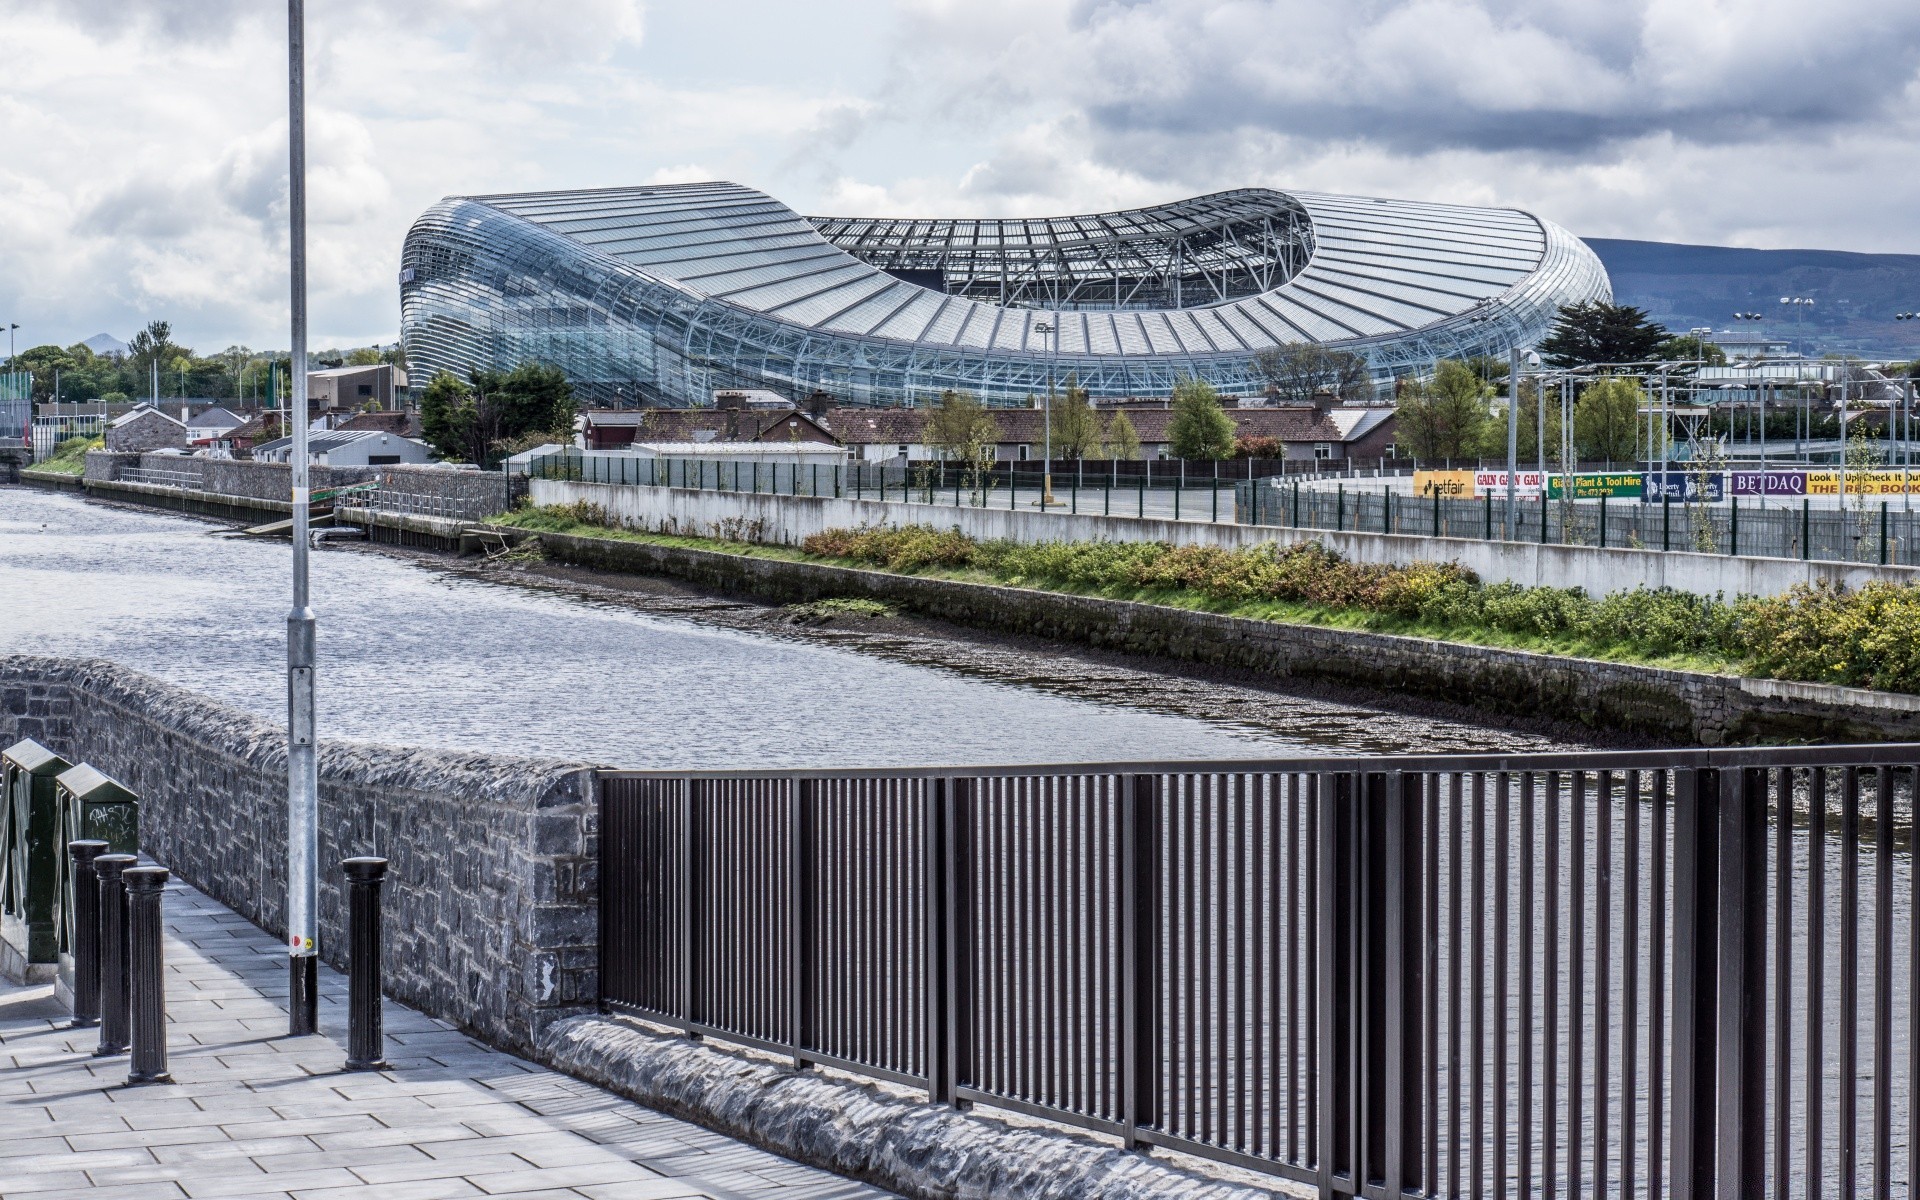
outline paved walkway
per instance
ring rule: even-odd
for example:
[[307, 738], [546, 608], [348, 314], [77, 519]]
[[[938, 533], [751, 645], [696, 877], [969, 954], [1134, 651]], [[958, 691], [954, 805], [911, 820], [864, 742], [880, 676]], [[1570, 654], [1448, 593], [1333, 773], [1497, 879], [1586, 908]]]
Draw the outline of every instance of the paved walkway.
[[703, 1196], [717, 1200], [865, 1200], [888, 1195], [754, 1149], [480, 1045], [444, 1024], [390, 1002], [386, 1009], [389, 1073], [344, 1073], [345, 978], [321, 967], [321, 1021], [329, 1037], [285, 1037], [286, 957], [277, 942], [192, 888], [170, 883], [165, 896], [172, 1086], [125, 1088], [126, 1058], [92, 1059], [98, 1031], [71, 1031], [49, 987], [0, 986], [0, 1198], [28, 1200], [199, 1197], [415, 1200], [478, 1196], [548, 1200], [668, 1200]]

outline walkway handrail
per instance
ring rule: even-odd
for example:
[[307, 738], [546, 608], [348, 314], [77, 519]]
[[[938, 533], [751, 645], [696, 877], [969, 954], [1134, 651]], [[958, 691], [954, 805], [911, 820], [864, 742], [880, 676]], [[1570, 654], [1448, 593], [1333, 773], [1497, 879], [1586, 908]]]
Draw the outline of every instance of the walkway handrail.
[[1920, 743], [1865, 746], [1491, 754], [895, 769], [605, 773], [601, 774], [601, 998], [608, 1007], [658, 1024], [920, 1089], [938, 1102], [992, 1106], [1267, 1172], [1333, 1195], [1765, 1195], [1773, 1181], [1844, 1178], [1879, 1195], [1911, 1161], [1893, 1146], [1920, 1125], [1920, 972], [1913, 816]]

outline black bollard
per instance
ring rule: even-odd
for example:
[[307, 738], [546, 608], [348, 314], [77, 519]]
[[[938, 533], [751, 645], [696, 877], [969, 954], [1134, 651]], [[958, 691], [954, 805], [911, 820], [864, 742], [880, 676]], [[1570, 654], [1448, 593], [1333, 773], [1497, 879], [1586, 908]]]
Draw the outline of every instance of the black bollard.
[[160, 867], [134, 867], [122, 873], [128, 900], [131, 1051], [128, 1085], [169, 1082], [165, 1007], [162, 894], [170, 872]]
[[355, 857], [341, 863], [349, 884], [349, 976], [350, 990], [348, 1070], [386, 1070], [389, 1065], [385, 1060], [380, 966], [381, 950], [381, 888], [389, 863], [382, 857]]
[[73, 1016], [69, 1027], [83, 1028], [100, 1024], [99, 982], [100, 976], [98, 915], [99, 887], [94, 863], [109, 847], [106, 841], [84, 839], [68, 842], [73, 910], [71, 922], [74, 970], [73, 987]]
[[128, 938], [126, 895], [122, 876], [125, 869], [137, 865], [137, 857], [126, 854], [107, 854], [96, 857], [94, 864], [98, 879], [99, 983], [100, 1039], [94, 1056], [108, 1056], [124, 1053], [129, 1045], [129, 1000], [127, 976]]

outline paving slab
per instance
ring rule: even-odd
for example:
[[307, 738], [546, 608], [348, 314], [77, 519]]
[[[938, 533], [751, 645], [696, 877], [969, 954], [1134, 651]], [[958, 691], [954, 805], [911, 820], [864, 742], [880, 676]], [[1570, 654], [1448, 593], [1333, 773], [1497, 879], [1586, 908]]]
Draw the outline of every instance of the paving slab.
[[546, 1200], [879, 1200], [892, 1194], [802, 1166], [486, 1047], [446, 1024], [390, 1001], [384, 1009], [391, 1072], [345, 1073], [345, 979], [321, 966], [321, 1036], [285, 1037], [286, 961], [275, 940], [189, 886], [174, 881], [164, 895], [171, 1085], [126, 1086], [126, 1057], [94, 1058], [98, 1031], [71, 1029], [49, 986], [0, 985], [0, 1195], [46, 1200], [61, 1198], [379, 1200], [534, 1197]]

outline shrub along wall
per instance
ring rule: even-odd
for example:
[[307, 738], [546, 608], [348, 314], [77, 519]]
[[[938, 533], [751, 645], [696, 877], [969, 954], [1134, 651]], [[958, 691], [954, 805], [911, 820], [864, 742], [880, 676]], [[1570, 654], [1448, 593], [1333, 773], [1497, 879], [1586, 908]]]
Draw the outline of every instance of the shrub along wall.
[[[531, 1053], [547, 1025], [592, 1005], [597, 997], [597, 822], [591, 771], [565, 762], [324, 742], [320, 754], [321, 953], [329, 962], [344, 967], [346, 947], [344, 893], [337, 864], [350, 855], [378, 854], [392, 861], [383, 922], [388, 993], [508, 1049]], [[284, 730], [106, 661], [0, 656], [0, 746], [30, 736], [74, 761], [89, 761], [140, 794], [142, 851], [275, 935], [285, 934], [286, 763]]]

